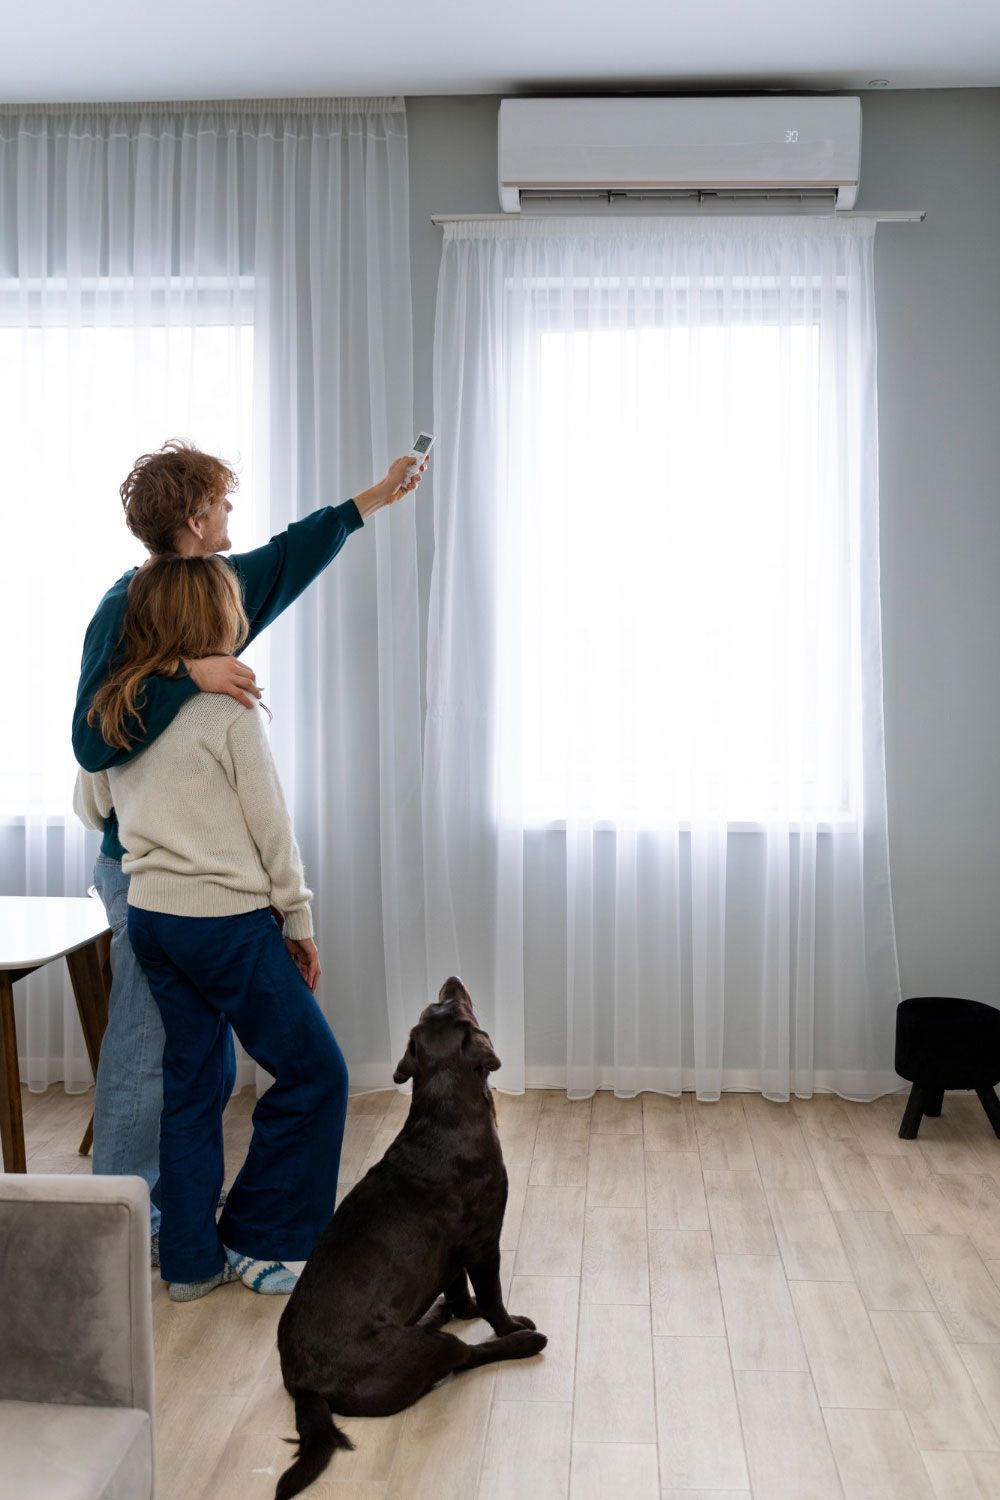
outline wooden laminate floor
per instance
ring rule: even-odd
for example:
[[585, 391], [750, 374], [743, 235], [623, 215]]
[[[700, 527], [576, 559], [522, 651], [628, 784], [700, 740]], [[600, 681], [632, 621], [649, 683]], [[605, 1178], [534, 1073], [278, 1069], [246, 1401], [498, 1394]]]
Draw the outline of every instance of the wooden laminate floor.
[[[732, 1094], [714, 1105], [657, 1097], [569, 1102], [562, 1094], [536, 1091], [496, 1100], [511, 1188], [502, 1247], [511, 1311], [531, 1315], [550, 1340], [542, 1357], [460, 1375], [395, 1419], [343, 1421], [358, 1449], [336, 1457], [310, 1500], [721, 1500], [827, 1500], [972, 1500], [1000, 1495], [1000, 1147], [973, 1095], [947, 1095], [943, 1118], [924, 1121], [918, 1142], [899, 1141], [900, 1098], [860, 1106], [824, 1096], [786, 1106]], [[283, 1302], [230, 1285], [187, 1307], [171, 1304], [158, 1280], [154, 1288], [160, 1500], [268, 1500], [290, 1455], [291, 1407], [280, 1383], [273, 1337]], [[76, 1152], [93, 1096], [69, 1098], [56, 1090], [24, 1098], [30, 1171], [90, 1170]], [[386, 1092], [352, 1098], [344, 1158], [345, 1187], [377, 1160], [403, 1121], [407, 1100]], [[246, 1090], [232, 1102], [226, 1119], [227, 1158], [235, 1171], [248, 1138], [252, 1094]], [[475, 1342], [490, 1334], [479, 1322], [452, 1326]]]

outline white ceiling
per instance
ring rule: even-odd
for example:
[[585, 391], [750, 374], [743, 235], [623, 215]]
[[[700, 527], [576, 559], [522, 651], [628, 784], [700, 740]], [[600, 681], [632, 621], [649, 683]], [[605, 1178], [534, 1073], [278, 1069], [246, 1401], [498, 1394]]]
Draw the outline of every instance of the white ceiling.
[[8, 0], [0, 27], [0, 102], [27, 102], [379, 94], [562, 92], [607, 90], [864, 89], [873, 78], [887, 78], [891, 88], [1000, 86], [1000, 0], [841, 0], [829, 6], [806, 0], [424, 0], [420, 6], [398, 0], [167, 0], [155, 6], [148, 0]]

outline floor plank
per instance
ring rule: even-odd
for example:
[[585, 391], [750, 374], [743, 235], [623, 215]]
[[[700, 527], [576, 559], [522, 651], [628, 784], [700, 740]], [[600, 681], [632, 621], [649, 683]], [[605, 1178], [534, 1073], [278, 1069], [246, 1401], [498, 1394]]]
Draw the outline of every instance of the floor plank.
[[496, 1400], [493, 1405], [478, 1489], [479, 1500], [566, 1500], [569, 1488], [572, 1412], [572, 1403]]
[[645, 1154], [646, 1203], [649, 1227], [653, 1230], [707, 1231], [710, 1227], [702, 1166], [698, 1152], [655, 1150], [647, 1150]]
[[712, 1239], [709, 1232], [675, 1231], [650, 1231], [649, 1236], [649, 1263], [652, 1306], [652, 1330], [654, 1335], [689, 1337], [725, 1337], [726, 1332]]
[[726, 1170], [704, 1169], [704, 1178], [712, 1234], [717, 1254], [746, 1255], [777, 1255], [778, 1248], [771, 1217], [757, 1170]]
[[582, 1263], [581, 1298], [584, 1303], [635, 1304], [646, 1305], [650, 1299], [646, 1213], [644, 1206], [632, 1208], [600, 1207], [586, 1209]]
[[538, 1276], [542, 1275], [575, 1276], [580, 1275], [585, 1215], [585, 1189], [581, 1187], [528, 1186], [515, 1263], [515, 1275]]
[[729, 1352], [725, 1338], [654, 1338], [658, 1420], [658, 1441], [661, 1482], [667, 1489], [746, 1489], [748, 1475]]
[[834, 1212], [834, 1219], [857, 1283], [869, 1310], [934, 1311], [934, 1302], [899, 1224], [891, 1212], [855, 1211]]
[[841, 1500], [842, 1490], [824, 1423], [810, 1377], [796, 1372], [742, 1371], [735, 1376], [754, 1496], [772, 1500]]
[[647, 1444], [656, 1440], [650, 1315], [648, 1307], [591, 1305], [581, 1305], [578, 1336], [573, 1436], [577, 1443], [614, 1442]]
[[935, 1500], [995, 1500], [1000, 1491], [1000, 1453], [924, 1452], [923, 1460], [931, 1480]]
[[734, 1370], [808, 1370], [809, 1366], [779, 1255], [763, 1256], [718, 1254], [717, 1265], [726, 1326]]
[[631, 1500], [659, 1500], [657, 1453], [654, 1445], [603, 1443], [599, 1444], [573, 1443], [570, 1500], [610, 1500], [614, 1497]]
[[869, 1314], [892, 1378], [920, 1449], [996, 1449], [999, 1441], [951, 1337], [938, 1313], [877, 1311]]
[[935, 1500], [930, 1480], [904, 1414], [895, 1410], [838, 1410], [825, 1410], [825, 1421], [847, 1500]]
[[789, 1280], [828, 1281], [849, 1281], [854, 1278], [832, 1214], [821, 1189], [769, 1188], [766, 1194], [786, 1275]]
[[948, 1330], [956, 1341], [1000, 1343], [1000, 1292], [973, 1246], [965, 1236], [910, 1235], [909, 1245]]
[[545, 1276], [537, 1277], [514, 1276], [508, 1300], [509, 1310], [516, 1315], [530, 1317], [550, 1341], [542, 1356], [525, 1360], [509, 1361], [499, 1366], [497, 1398], [507, 1401], [539, 1401], [572, 1402], [574, 1390], [576, 1343], [580, 1293], [579, 1278]]
[[644, 1176], [642, 1134], [625, 1136], [592, 1134], [590, 1144], [587, 1202], [588, 1207], [644, 1207]]
[[833, 1282], [796, 1282], [791, 1284], [791, 1295], [807, 1352], [819, 1403], [825, 1408], [898, 1408], [899, 1399], [881, 1353], [869, 1316], [857, 1287], [853, 1284]]

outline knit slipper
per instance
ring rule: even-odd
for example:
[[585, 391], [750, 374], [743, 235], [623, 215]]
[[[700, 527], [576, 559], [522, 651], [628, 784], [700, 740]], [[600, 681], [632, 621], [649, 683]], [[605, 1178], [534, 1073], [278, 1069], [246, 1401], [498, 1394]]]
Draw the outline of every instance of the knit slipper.
[[259, 1293], [289, 1295], [294, 1289], [299, 1278], [281, 1262], [258, 1260], [226, 1248], [226, 1255], [230, 1271], [252, 1290]]
[[223, 1269], [212, 1277], [203, 1280], [184, 1283], [176, 1282], [169, 1283], [169, 1299], [175, 1302], [187, 1302], [199, 1299], [220, 1285], [229, 1283], [239, 1278], [228, 1263]]

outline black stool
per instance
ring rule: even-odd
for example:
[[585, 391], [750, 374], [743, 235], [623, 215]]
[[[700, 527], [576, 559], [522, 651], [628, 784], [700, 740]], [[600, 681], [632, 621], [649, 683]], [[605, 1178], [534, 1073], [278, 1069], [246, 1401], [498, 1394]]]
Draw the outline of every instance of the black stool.
[[1000, 1080], [1000, 1010], [979, 1002], [963, 999], [922, 997], [903, 1000], [897, 1007], [895, 1071], [913, 1084], [899, 1131], [901, 1139], [915, 1139], [923, 1115], [940, 1116], [945, 1089], [974, 1089], [996, 1133], [1000, 1138], [1000, 1103], [993, 1089]]

